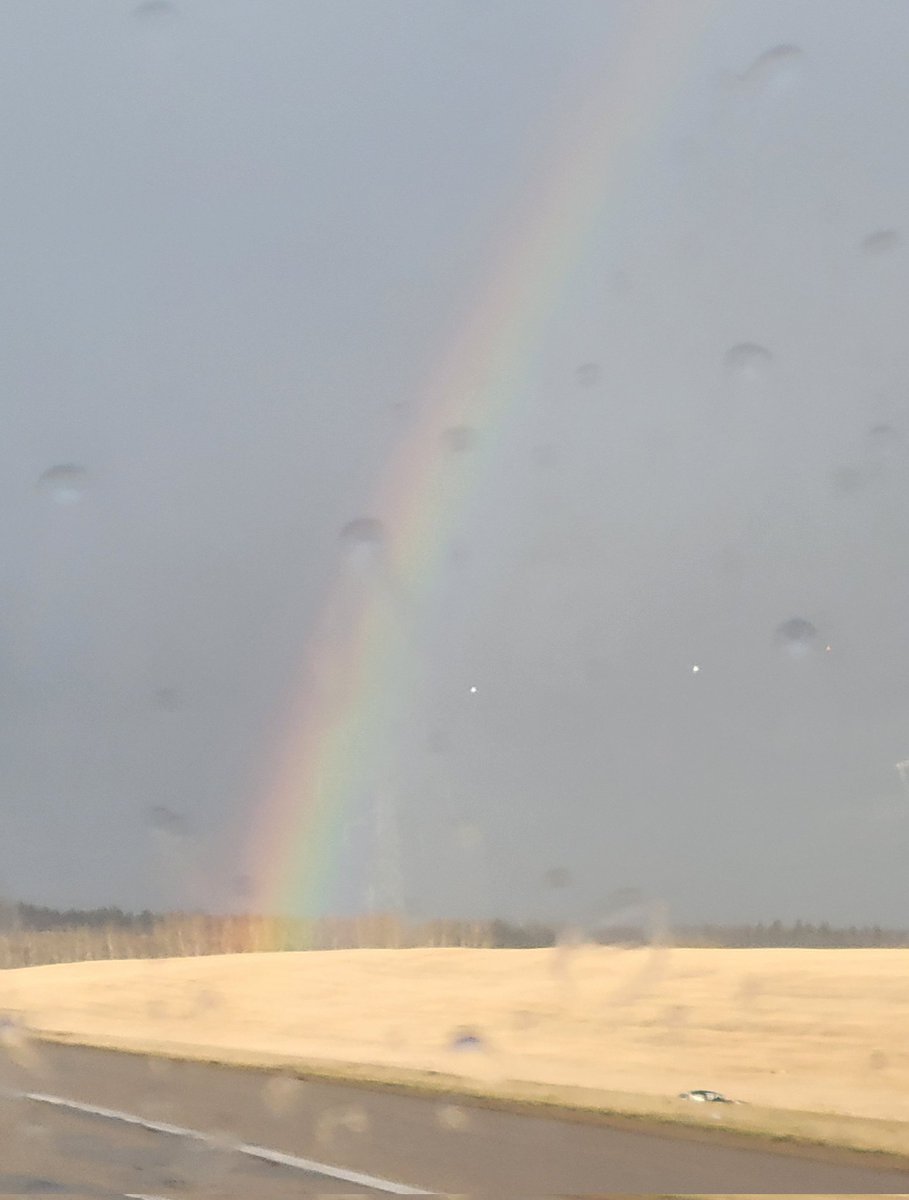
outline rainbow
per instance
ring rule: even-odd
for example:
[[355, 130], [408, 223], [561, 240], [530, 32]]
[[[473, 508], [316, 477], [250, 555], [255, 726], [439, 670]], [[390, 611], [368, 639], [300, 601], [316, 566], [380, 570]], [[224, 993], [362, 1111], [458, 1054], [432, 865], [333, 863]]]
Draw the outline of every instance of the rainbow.
[[[421, 606], [431, 602], [441, 578], [440, 562], [459, 523], [465, 521], [496, 456], [496, 431], [504, 427], [572, 277], [615, 210], [652, 135], [689, 72], [692, 55], [719, 0], [654, 0], [634, 7], [619, 42], [622, 51], [598, 88], [570, 106], [571, 118], [555, 133], [553, 158], [539, 174], [546, 184], [525, 199], [485, 289], [429, 380], [419, 414], [384, 469], [368, 509], [377, 529], [373, 551], [382, 565], [379, 575]], [[251, 877], [258, 911], [274, 915], [317, 916], [331, 911], [341, 860], [343, 830], [349, 819], [372, 809], [394, 766], [394, 718], [407, 701], [403, 680], [413, 676], [394, 595], [385, 586], [359, 586], [342, 564], [313, 631], [303, 685], [292, 703], [280, 742], [279, 762], [253, 817]], [[470, 450], [468, 467], [457, 472], [443, 469], [442, 439], [446, 430], [479, 429], [484, 434]]]

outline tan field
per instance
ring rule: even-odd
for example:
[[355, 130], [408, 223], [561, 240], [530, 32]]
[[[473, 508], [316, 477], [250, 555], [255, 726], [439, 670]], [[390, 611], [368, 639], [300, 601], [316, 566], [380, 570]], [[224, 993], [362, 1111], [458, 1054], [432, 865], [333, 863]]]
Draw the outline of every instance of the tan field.
[[[427, 949], [269, 953], [138, 961], [104, 961], [9, 970], [0, 973], [0, 1007], [19, 1013], [31, 1030], [97, 1044], [115, 1044], [251, 1064], [309, 1066], [384, 1081], [402, 1079], [439, 1087], [457, 1075], [466, 1091], [659, 1116], [909, 1152], [909, 950], [620, 949], [587, 947], [569, 950]], [[711, 1088], [747, 1102], [742, 1106], [695, 1105], [675, 1099], [678, 1091]], [[452, 1051], [448, 1043], [461, 1028], [481, 1037], [484, 1048]]]

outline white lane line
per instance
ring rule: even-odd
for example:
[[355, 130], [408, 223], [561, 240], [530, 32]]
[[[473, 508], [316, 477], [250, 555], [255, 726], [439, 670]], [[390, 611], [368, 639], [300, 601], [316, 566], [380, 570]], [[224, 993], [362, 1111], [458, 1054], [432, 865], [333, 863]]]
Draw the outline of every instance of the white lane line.
[[[237, 1152], [253, 1158], [285, 1166], [396, 1195], [429, 1196], [433, 1193], [401, 1183], [331, 1165], [251, 1144], [241, 1143], [231, 1147]], [[170, 1124], [146, 1119], [133, 1114], [40, 1093], [23, 1093], [24, 1098], [36, 1102], [121, 1122], [151, 1131], [203, 1142], [210, 1139], [204, 1132]]]

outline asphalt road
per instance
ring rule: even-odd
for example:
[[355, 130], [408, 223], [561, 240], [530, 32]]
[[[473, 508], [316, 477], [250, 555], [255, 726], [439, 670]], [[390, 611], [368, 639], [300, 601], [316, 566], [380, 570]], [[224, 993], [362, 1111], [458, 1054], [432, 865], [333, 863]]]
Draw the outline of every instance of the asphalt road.
[[[40, 1045], [19, 1064], [4, 1062], [0, 1080], [8, 1093], [0, 1104], [0, 1193], [175, 1197], [275, 1197], [402, 1194], [398, 1184], [436, 1193], [530, 1197], [655, 1192], [909, 1193], [909, 1174], [858, 1157], [814, 1152], [807, 1156], [691, 1138], [498, 1111], [446, 1099], [420, 1097], [198, 1064], [184, 1064], [74, 1047]], [[56, 1097], [146, 1120], [153, 1128], [86, 1111], [74, 1111], [30, 1096]], [[296, 1165], [258, 1159], [241, 1150], [246, 1146], [293, 1156]], [[337, 1179], [301, 1166], [301, 1159], [335, 1166], [354, 1175]], [[207, 1136], [191, 1137], [167, 1129], [171, 1126]]]

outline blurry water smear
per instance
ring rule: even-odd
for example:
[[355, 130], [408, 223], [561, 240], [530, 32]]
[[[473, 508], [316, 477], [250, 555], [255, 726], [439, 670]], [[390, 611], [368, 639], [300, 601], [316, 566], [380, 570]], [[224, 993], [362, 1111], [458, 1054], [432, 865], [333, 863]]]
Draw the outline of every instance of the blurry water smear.
[[267, 1080], [263, 1087], [262, 1093], [264, 1103], [274, 1117], [278, 1118], [286, 1116], [295, 1108], [306, 1085], [303, 1081], [291, 1075], [279, 1074]]
[[448, 1069], [453, 1073], [491, 1081], [500, 1078], [502, 1073], [502, 1065], [493, 1046], [485, 1035], [478, 1027], [462, 1026], [452, 1032], [445, 1047]]
[[572, 875], [570, 870], [565, 867], [553, 867], [546, 871], [544, 875], [544, 882], [547, 887], [554, 889], [561, 889], [570, 886], [572, 882]]
[[456, 1052], [479, 1052], [487, 1049], [486, 1043], [482, 1036], [475, 1030], [471, 1028], [460, 1028], [455, 1032], [449, 1044], [449, 1049]]
[[875, 257], [887, 255], [900, 247], [903, 242], [900, 233], [894, 229], [883, 229], [869, 234], [862, 240], [861, 247], [863, 253], [869, 257]]
[[464, 454], [474, 449], [478, 442], [479, 436], [476, 430], [469, 426], [461, 425], [451, 427], [443, 431], [440, 440], [445, 451], [451, 454]]
[[599, 383], [602, 375], [602, 371], [599, 364], [591, 361], [582, 364], [577, 368], [576, 373], [577, 382], [583, 387], [593, 387]]
[[386, 539], [385, 527], [381, 521], [372, 517], [357, 517], [345, 524], [339, 533], [339, 540], [346, 565], [353, 570], [361, 570], [374, 567], [380, 562]]
[[28, 1028], [19, 1015], [4, 1013], [0, 1015], [0, 1049], [16, 1065], [31, 1073], [38, 1073], [42, 1062]]
[[811, 621], [801, 617], [794, 617], [785, 621], [778, 626], [775, 633], [775, 642], [789, 657], [800, 658], [807, 656], [818, 644], [818, 630]]
[[761, 382], [769, 372], [773, 361], [772, 353], [765, 347], [756, 343], [739, 343], [729, 349], [724, 358], [724, 365], [727, 375], [734, 384], [740, 386], [749, 386]]
[[335, 1141], [338, 1135], [343, 1133], [357, 1135], [368, 1133], [370, 1123], [368, 1113], [359, 1105], [353, 1105], [326, 1109], [319, 1114], [314, 1129], [315, 1138], [321, 1145], [329, 1145]]
[[846, 495], [852, 495], [859, 492], [871, 482], [872, 478], [868, 471], [862, 468], [849, 465], [842, 465], [834, 468], [831, 476], [834, 490], [839, 493]]
[[889, 456], [898, 450], [901, 441], [900, 434], [892, 424], [881, 422], [873, 425], [868, 429], [867, 438], [869, 446], [876, 456], [883, 455]]
[[165, 805], [153, 805], [146, 810], [146, 821], [151, 829], [178, 837], [185, 837], [189, 832], [189, 827], [187, 819]]
[[41, 475], [36, 486], [39, 493], [60, 506], [70, 506], [80, 502], [88, 486], [89, 476], [86, 469], [76, 464], [60, 464], [50, 468]]
[[169, 0], [143, 0], [133, 10], [132, 14], [136, 20], [150, 22], [170, 18], [176, 16], [176, 6]]
[[780, 94], [788, 90], [798, 79], [801, 72], [804, 53], [798, 46], [791, 44], [780, 44], [764, 51], [736, 78], [740, 89], [747, 92], [774, 95]]
[[631, 951], [615, 959], [615, 982], [607, 997], [609, 1004], [630, 1004], [653, 989], [662, 978], [668, 966], [668, 918], [665, 903], [634, 888], [621, 888], [614, 892], [586, 919], [562, 930], [556, 943], [552, 960], [552, 976], [562, 994], [562, 1004], [567, 1006], [576, 1000], [585, 1003], [579, 989], [578, 962], [591, 951]]
[[438, 1125], [444, 1129], [460, 1132], [466, 1130], [470, 1123], [469, 1114], [462, 1108], [453, 1104], [439, 1105], [436, 1115]]

